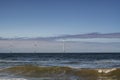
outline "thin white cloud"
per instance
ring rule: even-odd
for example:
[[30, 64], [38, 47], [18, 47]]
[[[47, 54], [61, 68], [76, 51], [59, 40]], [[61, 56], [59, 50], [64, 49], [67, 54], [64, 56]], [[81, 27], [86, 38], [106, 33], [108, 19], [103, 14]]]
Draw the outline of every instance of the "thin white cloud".
[[[91, 39], [88, 38], [86, 39], [65, 39], [65, 41], [75, 41], [88, 42], [94, 42], [107, 43], [116, 42], [120, 42], [120, 39], [118, 38], [110, 38], [112, 39], [106, 38], [89, 38]], [[61, 40], [63, 39], [59, 40], [57, 41], [63, 41]]]

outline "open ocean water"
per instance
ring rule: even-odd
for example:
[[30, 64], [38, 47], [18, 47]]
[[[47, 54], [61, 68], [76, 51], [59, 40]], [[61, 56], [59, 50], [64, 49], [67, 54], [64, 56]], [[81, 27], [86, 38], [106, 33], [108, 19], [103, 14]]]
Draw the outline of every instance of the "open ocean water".
[[[9, 80], [7, 79], [14, 80], [18, 80], [16, 79], [23, 80], [120, 80], [120, 53], [0, 53], [0, 80], [5, 80], [3, 79]], [[110, 68], [111, 72], [108, 71], [108, 73], [103, 71], [103, 72], [98, 69], [106, 70]]]

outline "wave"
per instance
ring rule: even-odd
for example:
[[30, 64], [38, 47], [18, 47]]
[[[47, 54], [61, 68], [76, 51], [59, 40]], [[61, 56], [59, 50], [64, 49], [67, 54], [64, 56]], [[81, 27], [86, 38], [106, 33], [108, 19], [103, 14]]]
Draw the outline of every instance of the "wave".
[[0, 78], [0, 80], [26, 80], [28, 79], [20, 78], [11, 78], [3, 77], [5, 78]]
[[105, 59], [103, 60], [97, 60], [93, 62], [98, 63], [120, 63], [120, 60], [108, 59], [107, 60]]
[[[86, 69], [82, 68], [80, 69], [79, 67], [79, 69], [68, 67], [50, 66], [52, 67], [37, 66], [29, 65], [25, 65], [23, 66], [16, 66], [8, 68], [2, 69], [1, 68], [0, 73], [4, 73], [2, 72], [6, 73], [6, 72], [15, 76], [20, 76], [36, 78], [46, 77], [59, 78], [69, 78], [68, 80], [73, 80], [73, 76], [74, 78], [74, 80], [82, 80], [80, 79], [87, 80], [99, 80], [97, 79], [102, 78], [102, 80], [107, 80], [106, 78], [108, 78], [108, 80], [115, 80], [113, 79], [120, 80], [120, 68], [114, 68], [98, 69]], [[64, 80], [64, 79], [60, 79], [63, 80]], [[66, 80], [68, 79], [65, 79]]]
[[31, 62], [29, 61], [20, 61], [8, 60], [0, 60], [0, 63], [12, 63], [23, 62]]

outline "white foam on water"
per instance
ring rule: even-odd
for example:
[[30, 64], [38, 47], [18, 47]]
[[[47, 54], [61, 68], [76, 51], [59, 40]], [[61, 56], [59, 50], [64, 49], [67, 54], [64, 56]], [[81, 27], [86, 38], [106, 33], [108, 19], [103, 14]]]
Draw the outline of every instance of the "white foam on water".
[[111, 68], [113, 69], [97, 69], [98, 73], [106, 73], [106, 74], [112, 71], [116, 70], [116, 68]]
[[101, 60], [93, 61], [96, 63], [120, 63], [120, 60], [117, 60], [109, 59], [107, 60]]

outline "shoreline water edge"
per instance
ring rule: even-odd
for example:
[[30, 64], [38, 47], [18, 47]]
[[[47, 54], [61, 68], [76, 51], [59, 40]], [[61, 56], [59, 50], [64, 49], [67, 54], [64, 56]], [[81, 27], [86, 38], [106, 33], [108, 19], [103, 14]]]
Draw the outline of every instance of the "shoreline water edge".
[[120, 80], [120, 54], [99, 54], [73, 54], [51, 54], [12, 54], [8, 53], [10, 54], [0, 54], [0, 80]]

